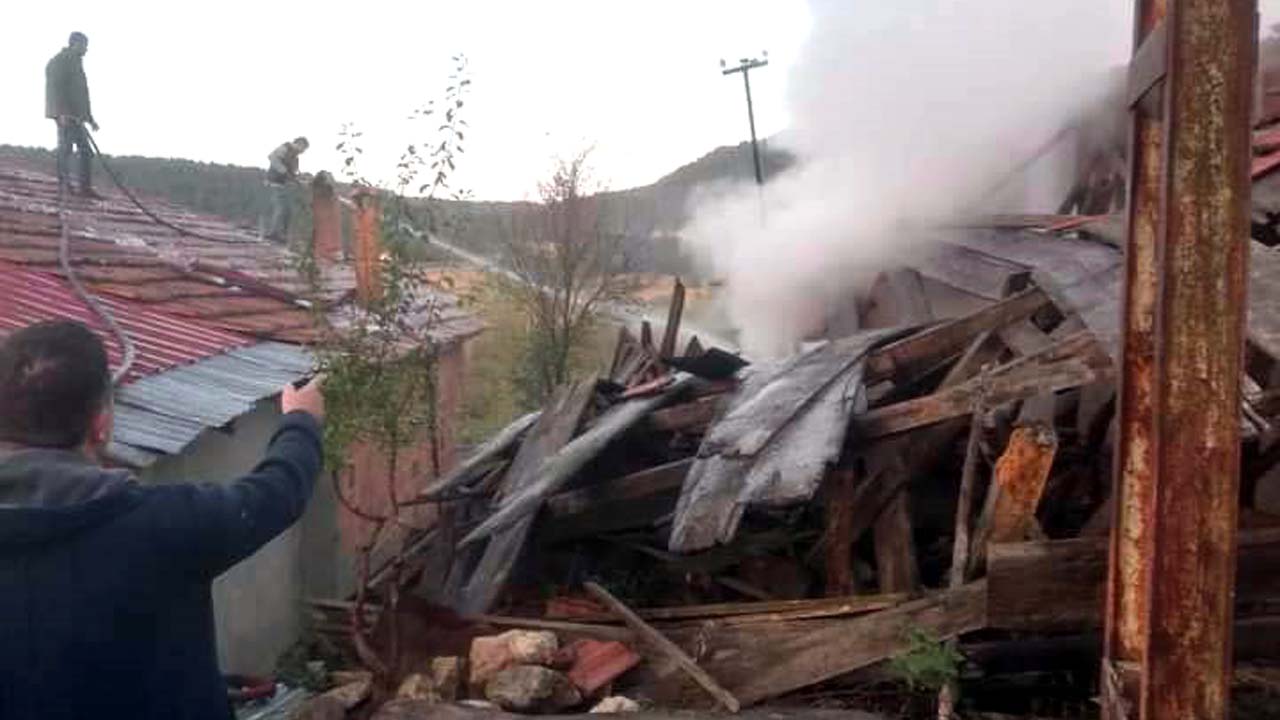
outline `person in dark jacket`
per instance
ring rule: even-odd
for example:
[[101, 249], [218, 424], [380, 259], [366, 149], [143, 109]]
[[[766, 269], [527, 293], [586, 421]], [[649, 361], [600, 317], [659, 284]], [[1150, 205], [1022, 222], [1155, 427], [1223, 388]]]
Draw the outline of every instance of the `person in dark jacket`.
[[299, 179], [299, 156], [309, 148], [309, 139], [300, 136], [291, 141], [283, 143], [268, 156], [269, 164], [266, 177], [267, 184], [270, 189], [271, 205], [271, 217], [265, 234], [267, 239], [277, 242], [286, 242], [291, 215], [290, 185]]
[[250, 474], [227, 485], [142, 485], [123, 470], [102, 468], [100, 458], [111, 437], [112, 401], [106, 353], [101, 342], [84, 326], [69, 321], [36, 324], [13, 333], [0, 346], [0, 718], [7, 720], [71, 720], [94, 718], [229, 720], [231, 711], [216, 655], [210, 582], [293, 524], [301, 516], [321, 467], [323, 402], [318, 379], [299, 389], [285, 387], [281, 399], [282, 419], [261, 461]]
[[86, 122], [96, 132], [99, 128], [92, 113], [86, 76], [83, 67], [83, 56], [87, 53], [88, 39], [82, 32], [72, 32], [67, 46], [46, 64], [46, 117], [56, 121], [58, 132], [57, 166], [59, 182], [64, 188], [69, 186], [70, 163], [73, 146], [77, 154], [79, 163], [78, 172], [80, 195], [92, 196], [92, 151], [85, 128]]

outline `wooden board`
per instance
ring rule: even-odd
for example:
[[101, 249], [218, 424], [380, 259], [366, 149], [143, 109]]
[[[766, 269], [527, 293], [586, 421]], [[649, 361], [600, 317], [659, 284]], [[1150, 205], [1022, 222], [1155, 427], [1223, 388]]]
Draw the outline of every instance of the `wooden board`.
[[986, 589], [983, 582], [971, 585], [874, 613], [840, 621], [822, 621], [820, 627], [776, 638], [759, 628], [754, 628], [760, 643], [746, 652], [725, 651], [703, 661], [702, 665], [744, 704], [752, 704], [821, 682], [893, 657], [908, 648], [910, 630], [919, 629], [940, 640], [983, 628], [986, 623]]
[[693, 384], [693, 377], [681, 374], [676, 380], [652, 396], [635, 398], [615, 405], [602, 414], [588, 429], [538, 464], [528, 482], [510, 492], [500, 507], [464, 538], [461, 544], [468, 545], [489, 537], [508, 527], [530, 520], [541, 508], [546, 498], [561, 489], [573, 476], [601, 453], [612, 442], [655, 410], [686, 390]]
[[540, 533], [546, 542], [558, 542], [578, 537], [645, 526], [670, 512], [693, 462], [691, 458], [647, 469], [624, 477], [612, 479], [555, 495], [547, 499]]
[[[543, 462], [573, 438], [595, 393], [596, 379], [591, 378], [562, 388], [549, 404], [520, 447], [501, 486], [502, 493], [507, 496], [523, 491], [538, 479], [537, 473]], [[479, 562], [449, 604], [465, 615], [486, 612], [505, 588], [513, 568], [519, 559], [533, 524], [534, 516], [530, 516], [494, 535], [489, 540]]]
[[[1113, 371], [1110, 361], [1100, 350], [1088, 332], [1082, 332], [1056, 343], [1046, 351], [1030, 357], [1019, 359], [995, 369], [989, 379], [987, 401], [988, 407], [997, 407], [1006, 403], [1025, 399], [1040, 393], [1067, 389], [1109, 377]], [[859, 438], [868, 439], [882, 437], [971, 413], [973, 398], [979, 388], [977, 380], [972, 380], [928, 396], [875, 409], [855, 419], [854, 430]]]
[[[991, 627], [1040, 632], [1068, 632], [1098, 627], [1102, 620], [1108, 552], [1107, 538], [1076, 539], [991, 545], [988, 551], [987, 570], [988, 605]], [[1236, 600], [1241, 608], [1280, 597], [1280, 528], [1242, 531], [1239, 537]]]
[[869, 385], [900, 375], [906, 376], [935, 367], [960, 353], [971, 344], [973, 338], [985, 331], [996, 329], [1029, 316], [1050, 302], [1048, 296], [1035, 287], [965, 317], [945, 323], [876, 349], [868, 355], [865, 382]]

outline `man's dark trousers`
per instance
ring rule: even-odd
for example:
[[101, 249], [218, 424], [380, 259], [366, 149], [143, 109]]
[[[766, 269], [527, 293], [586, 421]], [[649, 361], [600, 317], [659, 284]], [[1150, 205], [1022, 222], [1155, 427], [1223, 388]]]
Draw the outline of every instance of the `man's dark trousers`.
[[94, 156], [85, 127], [84, 122], [76, 119], [66, 118], [58, 121], [57, 173], [60, 185], [70, 188], [70, 166], [73, 149], [77, 153], [79, 192], [87, 195], [92, 189], [92, 161]]

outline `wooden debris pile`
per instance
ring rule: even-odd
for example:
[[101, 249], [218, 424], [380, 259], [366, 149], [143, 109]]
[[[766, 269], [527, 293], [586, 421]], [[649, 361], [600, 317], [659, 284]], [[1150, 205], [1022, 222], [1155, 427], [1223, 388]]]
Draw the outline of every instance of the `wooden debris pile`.
[[[623, 642], [645, 660], [616, 680], [617, 690], [645, 704], [739, 708], [783, 697], [816, 700], [855, 695], [885, 679], [887, 662], [911, 652], [922, 640], [950, 644], [963, 658], [947, 685], [963, 707], [1046, 715], [1087, 704], [1096, 686], [1110, 510], [1115, 338], [1101, 323], [1115, 275], [1074, 257], [1074, 275], [995, 257], [992, 235], [984, 236], [984, 267], [946, 248], [915, 267], [885, 272], [856, 301], [856, 329], [784, 361], [750, 364], [694, 341], [678, 357], [679, 294], [660, 344], [647, 327], [637, 341], [623, 332], [609, 376], [564, 386], [544, 409], [513, 422], [421, 497], [440, 506], [435, 527], [410, 534], [371, 579], [371, 597], [388, 597], [386, 562], [402, 563], [403, 590], [452, 612], [473, 635], [511, 628], [550, 631], [564, 644], [580, 638]], [[1238, 655], [1266, 658], [1280, 637], [1280, 522], [1255, 507], [1280, 456], [1270, 423], [1279, 411], [1269, 328], [1280, 320], [1254, 314], [1248, 399], [1241, 413], [1248, 463], [1240, 546]], [[344, 623], [318, 605], [322, 628], [338, 632]], [[1060, 697], [1061, 707], [1025, 705], [1033, 698]], [[936, 277], [963, 277], [941, 292]]]

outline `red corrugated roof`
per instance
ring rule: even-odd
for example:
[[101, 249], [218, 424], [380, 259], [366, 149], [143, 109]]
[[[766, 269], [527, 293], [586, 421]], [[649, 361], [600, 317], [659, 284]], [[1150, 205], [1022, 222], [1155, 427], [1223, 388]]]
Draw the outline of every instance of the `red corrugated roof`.
[[[220, 219], [190, 212], [150, 198], [145, 200], [150, 208], [171, 223], [213, 239], [207, 240], [183, 235], [152, 221], [114, 189], [104, 189], [102, 200], [70, 199], [68, 216], [73, 259], [94, 291], [141, 303], [164, 315], [199, 319], [209, 325], [249, 335], [298, 342], [315, 339], [311, 312], [295, 301], [306, 289], [285, 247], [259, 240], [254, 233]], [[20, 166], [16, 161], [0, 159], [0, 260], [37, 270], [56, 274], [59, 234], [56, 179]], [[350, 270], [334, 267], [329, 288], [335, 298], [355, 285]]]
[[[226, 352], [231, 349], [255, 344], [255, 340], [247, 336], [222, 330], [201, 322], [160, 313], [128, 300], [101, 296], [100, 298], [135, 345], [137, 356], [126, 382]], [[0, 296], [5, 300], [0, 305], [0, 337], [34, 322], [62, 319], [76, 320], [85, 323], [103, 339], [113, 368], [118, 366], [122, 358], [122, 349], [97, 315], [85, 305], [62, 277], [21, 268], [0, 262]]]
[[[208, 326], [256, 337], [303, 344], [318, 340], [319, 333], [311, 310], [297, 298], [311, 293], [288, 249], [259, 239], [254, 232], [216, 217], [195, 213], [152, 198], [143, 198], [149, 209], [171, 224], [203, 236], [194, 238], [153, 221], [113, 188], [100, 188], [103, 199], [70, 198], [68, 216], [72, 257], [80, 275], [95, 293], [127, 300], [165, 316], [197, 319]], [[45, 273], [59, 274], [58, 257], [60, 234], [57, 211], [57, 186], [55, 178], [15, 159], [0, 157], [0, 260]], [[439, 342], [453, 342], [474, 335], [482, 326], [474, 317], [460, 309], [455, 297], [428, 288], [435, 311], [431, 333]], [[324, 269], [322, 300], [336, 307], [351, 296], [355, 283], [351, 266], [331, 264]]]

